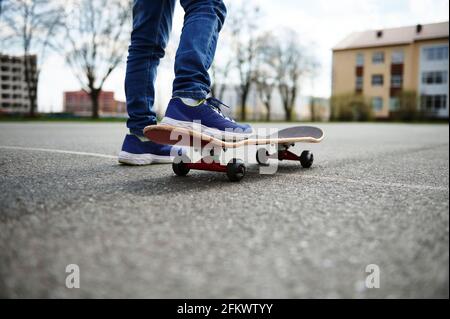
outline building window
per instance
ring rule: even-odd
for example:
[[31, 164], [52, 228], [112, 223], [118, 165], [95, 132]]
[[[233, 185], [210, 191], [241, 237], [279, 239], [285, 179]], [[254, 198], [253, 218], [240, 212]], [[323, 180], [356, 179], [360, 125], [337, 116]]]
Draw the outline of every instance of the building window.
[[398, 111], [400, 108], [400, 99], [397, 97], [391, 97], [390, 100], [390, 111]]
[[392, 75], [391, 78], [391, 87], [394, 88], [401, 88], [403, 84], [403, 75]]
[[423, 109], [427, 111], [437, 111], [441, 109], [446, 109], [447, 107], [447, 96], [445, 95], [424, 95], [421, 100], [421, 104], [422, 108]]
[[430, 72], [423, 72], [422, 75], [422, 83], [425, 84], [445, 84], [447, 83], [448, 73], [445, 71], [432, 71]]
[[383, 75], [372, 75], [372, 86], [383, 86], [384, 82], [384, 80]]
[[356, 56], [356, 66], [364, 66], [364, 54], [362, 53], [358, 53]]
[[402, 51], [394, 51], [392, 54], [392, 64], [403, 64], [404, 62], [404, 52]]
[[358, 90], [362, 90], [363, 88], [363, 76], [357, 76], [356, 79], [356, 89]]
[[440, 109], [446, 109], [447, 107], [447, 96], [445, 95], [436, 95], [434, 100], [434, 104], [435, 108]]
[[381, 97], [375, 97], [373, 98], [372, 99], [372, 107], [374, 111], [378, 112], [382, 110], [383, 108], [383, 98]]
[[427, 61], [437, 61], [448, 60], [448, 46], [436, 46], [432, 47], [428, 47], [423, 49], [424, 54]]
[[375, 64], [383, 64], [385, 59], [385, 55], [384, 52], [374, 52], [372, 56], [372, 63]]

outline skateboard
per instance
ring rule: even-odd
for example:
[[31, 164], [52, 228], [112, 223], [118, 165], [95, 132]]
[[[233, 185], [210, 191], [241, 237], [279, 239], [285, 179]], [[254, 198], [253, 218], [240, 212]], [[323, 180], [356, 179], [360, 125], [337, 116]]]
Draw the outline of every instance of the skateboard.
[[[190, 170], [197, 170], [212, 171], [226, 173], [230, 181], [237, 182], [241, 180], [245, 175], [247, 170], [245, 162], [237, 158], [233, 158], [226, 164], [220, 163], [220, 153], [229, 150], [253, 145], [257, 145], [256, 158], [259, 165], [268, 167], [269, 159], [275, 159], [280, 161], [287, 160], [300, 162], [301, 166], [305, 168], [311, 168], [315, 157], [311, 151], [305, 150], [299, 155], [293, 153], [290, 149], [298, 143], [320, 143], [324, 137], [324, 133], [320, 128], [309, 126], [299, 126], [291, 127], [274, 132], [267, 135], [258, 135], [252, 136], [246, 139], [234, 140], [223, 140], [219, 138], [204, 134], [201, 131], [194, 128], [182, 128], [164, 124], [147, 126], [144, 130], [144, 135], [152, 141], [159, 144], [166, 144], [190, 147], [200, 151], [201, 160], [193, 161], [185, 154], [180, 154], [175, 157], [172, 166], [174, 173], [179, 176], [186, 176]], [[270, 152], [267, 148], [269, 144], [277, 150]]]

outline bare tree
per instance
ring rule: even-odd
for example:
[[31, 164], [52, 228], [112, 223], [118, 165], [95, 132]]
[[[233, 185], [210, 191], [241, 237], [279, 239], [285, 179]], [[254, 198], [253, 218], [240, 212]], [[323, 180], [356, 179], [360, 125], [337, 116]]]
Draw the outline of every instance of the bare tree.
[[39, 0], [9, 0], [2, 1], [3, 7], [2, 6], [3, 14], [2, 18], [4, 27], [8, 29], [5, 33], [7, 33], [8, 41], [14, 47], [18, 46], [21, 50], [23, 57], [24, 76], [27, 87], [27, 93], [30, 106], [29, 115], [34, 117], [37, 107], [37, 82], [40, 70], [36, 60], [36, 69], [34, 69], [35, 59], [31, 54], [38, 55], [43, 61], [47, 48], [53, 45], [53, 41], [58, 30], [61, 25], [62, 10], [61, 1]]
[[210, 68], [212, 79], [211, 94], [220, 100], [224, 100], [223, 99], [227, 85], [226, 83], [228, 80], [232, 66], [233, 61], [230, 58], [223, 66], [219, 66], [215, 61]]
[[278, 87], [282, 101], [283, 106], [285, 113], [285, 121], [292, 121], [292, 115], [295, 105], [296, 99], [299, 94], [300, 85], [303, 77], [310, 74], [314, 59], [307, 56], [306, 48], [302, 47], [299, 43], [299, 38], [296, 32], [292, 30], [284, 30], [284, 37], [279, 39], [278, 44], [278, 49], [277, 58], [275, 63], [277, 70]]
[[231, 7], [231, 12], [228, 24], [230, 26], [233, 50], [234, 51], [235, 67], [238, 73], [240, 102], [241, 106], [241, 120], [246, 121], [246, 105], [250, 90], [255, 77], [256, 65], [256, 52], [257, 42], [256, 40], [258, 28], [258, 22], [260, 15], [260, 11], [259, 7], [253, 5], [247, 1], [244, 1], [240, 7]]
[[316, 112], [316, 98], [313, 96], [311, 96], [310, 101], [310, 120], [313, 122], [315, 122], [317, 117]]
[[[316, 61], [311, 61], [309, 68], [309, 73], [311, 82], [311, 86], [314, 92], [314, 83], [320, 69], [320, 64]], [[318, 111], [319, 105], [316, 105], [316, 98], [313, 96], [311, 96], [310, 101], [310, 118], [313, 122], [317, 121], [319, 116]]]
[[259, 37], [257, 41], [256, 54], [256, 59], [255, 82], [259, 97], [266, 109], [266, 121], [271, 121], [271, 113], [272, 97], [277, 85], [277, 71], [275, 67], [276, 56], [277, 52], [276, 40], [271, 33], [266, 33]]
[[122, 62], [129, 40], [131, 9], [131, 1], [125, 0], [72, 0], [66, 23], [66, 40], [69, 48], [66, 52], [66, 60], [84, 90], [90, 97], [92, 105], [92, 118], [99, 118], [99, 98], [105, 82], [117, 66]]

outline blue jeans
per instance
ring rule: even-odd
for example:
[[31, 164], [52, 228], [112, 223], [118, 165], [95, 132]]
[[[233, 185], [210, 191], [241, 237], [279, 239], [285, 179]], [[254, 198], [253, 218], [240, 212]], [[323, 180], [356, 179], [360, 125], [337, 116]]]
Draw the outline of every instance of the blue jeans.
[[[128, 117], [127, 126], [133, 134], [142, 135], [143, 127], [156, 123], [156, 114], [153, 109], [155, 94], [154, 84], [160, 59], [164, 57], [166, 47], [172, 27], [172, 20], [176, 0], [134, 0], [133, 7], [133, 29], [128, 54], [125, 84]], [[181, 4], [185, 11], [184, 24], [175, 60], [175, 77], [172, 96], [197, 99], [203, 99], [209, 94], [211, 81], [208, 72], [215, 54], [218, 36], [226, 17], [226, 8], [222, 0], [180, 0]]]

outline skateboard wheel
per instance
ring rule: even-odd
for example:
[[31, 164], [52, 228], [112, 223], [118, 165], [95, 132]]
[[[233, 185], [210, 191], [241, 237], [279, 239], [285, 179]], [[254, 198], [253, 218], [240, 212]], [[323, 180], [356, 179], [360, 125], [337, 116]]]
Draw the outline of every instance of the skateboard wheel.
[[303, 151], [300, 156], [300, 162], [303, 168], [310, 168], [312, 165], [314, 161], [314, 156], [312, 152], [310, 151]]
[[191, 168], [188, 168], [186, 164], [189, 163], [190, 163], [190, 159], [185, 155], [181, 156], [179, 156], [175, 158], [172, 164], [172, 168], [174, 172], [177, 176], [185, 176], [189, 173], [190, 169]]
[[241, 180], [245, 175], [246, 171], [246, 167], [243, 161], [242, 161], [238, 159], [233, 159], [227, 164], [227, 168], [226, 173], [230, 181], [235, 182], [237, 182]]
[[258, 164], [266, 166], [267, 165], [268, 165], [269, 156], [269, 152], [265, 148], [261, 148], [257, 150], [256, 155], [256, 160]]

